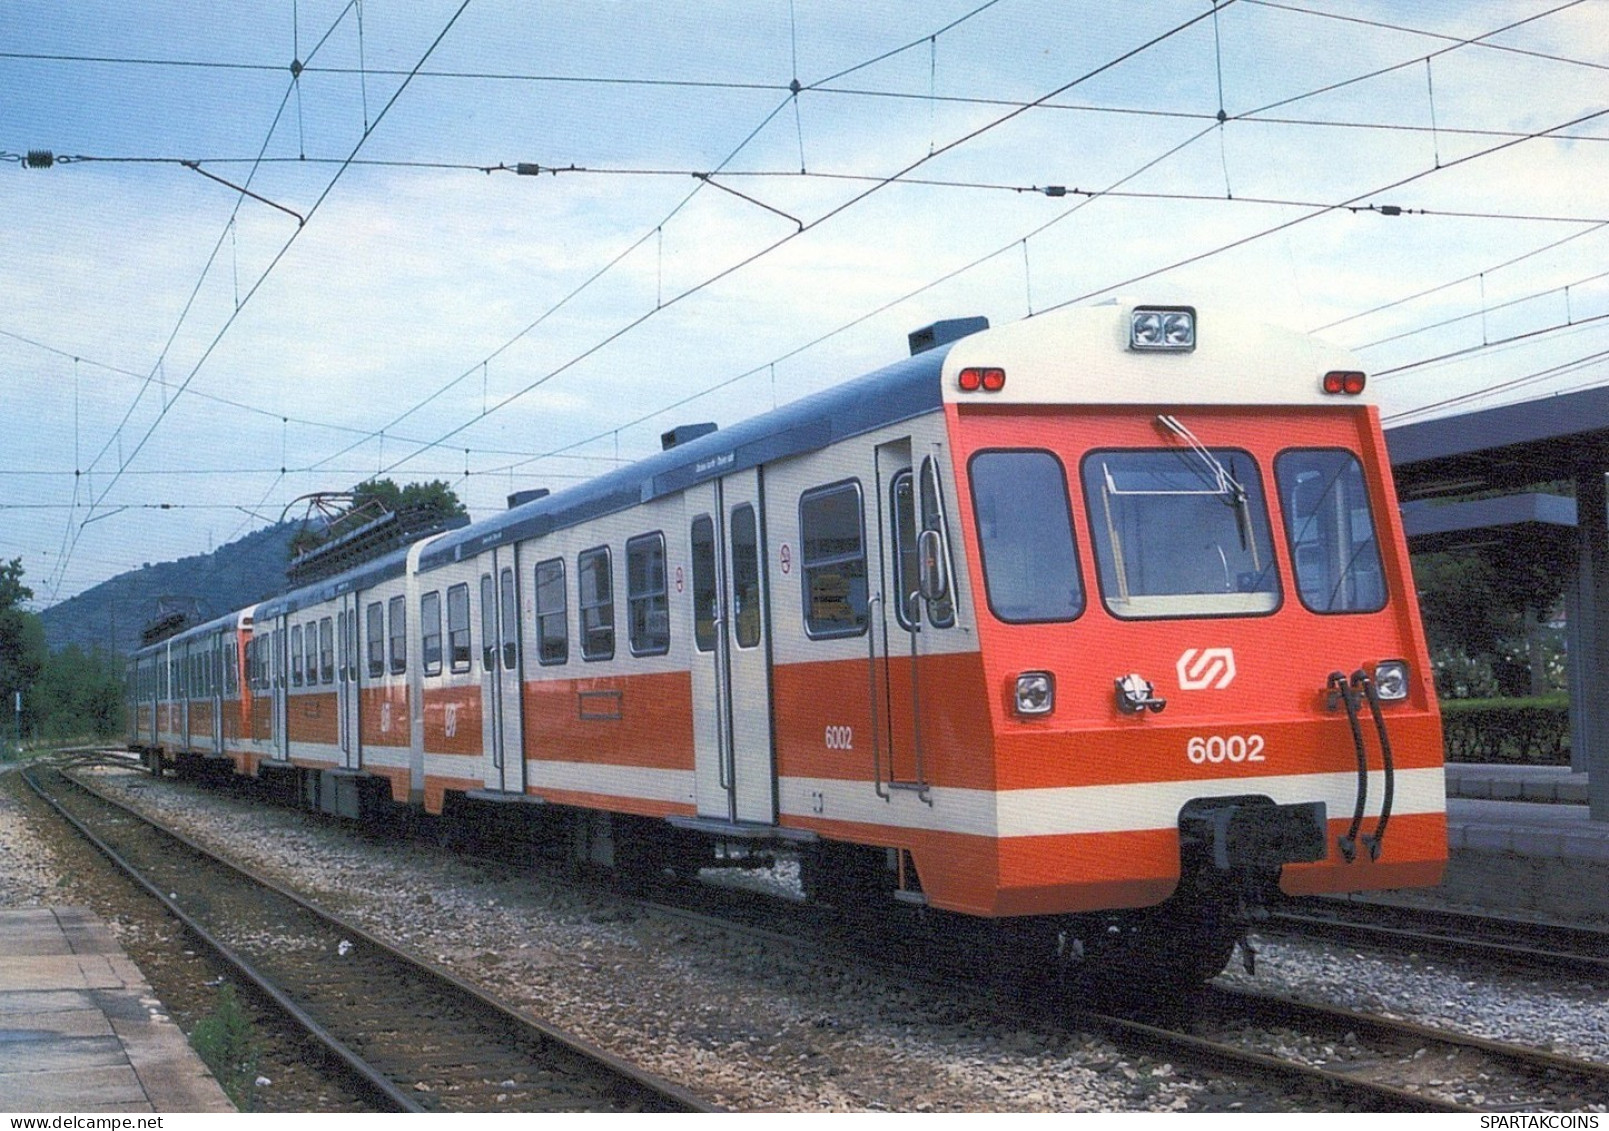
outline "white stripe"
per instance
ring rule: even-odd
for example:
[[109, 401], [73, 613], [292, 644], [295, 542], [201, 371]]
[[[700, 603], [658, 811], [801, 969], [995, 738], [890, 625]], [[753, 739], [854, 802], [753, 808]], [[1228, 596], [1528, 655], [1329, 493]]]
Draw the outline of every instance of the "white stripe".
[[[693, 805], [694, 776], [692, 771], [618, 765], [548, 761], [526, 762], [528, 787], [589, 793], [614, 797]], [[426, 754], [425, 771], [428, 777], [480, 780], [484, 773], [484, 761], [481, 755], [458, 755]]]
[[[1349, 817], [1356, 803], [1357, 774], [1335, 773], [998, 791], [934, 788], [928, 794], [931, 806], [912, 791], [892, 790], [886, 801], [867, 783], [825, 779], [785, 778], [779, 783], [782, 815], [865, 823], [899, 828], [944, 831], [1001, 838], [1149, 830], [1176, 827], [1180, 810], [1189, 800], [1219, 796], [1263, 795], [1280, 804], [1324, 801], [1329, 819]], [[1445, 777], [1440, 768], [1397, 771], [1392, 814], [1442, 813], [1445, 808]], [[1384, 789], [1383, 770], [1369, 773], [1367, 814], [1371, 821], [1378, 816]]]

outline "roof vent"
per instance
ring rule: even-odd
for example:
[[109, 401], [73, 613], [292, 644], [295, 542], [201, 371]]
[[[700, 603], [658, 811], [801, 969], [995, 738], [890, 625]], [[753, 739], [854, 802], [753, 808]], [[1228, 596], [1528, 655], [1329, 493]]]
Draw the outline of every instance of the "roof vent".
[[981, 316], [975, 316], [940, 321], [910, 333], [908, 337], [910, 352], [913, 356], [989, 328], [988, 318]]
[[511, 510], [519, 506], [548, 496], [551, 491], [547, 488], [534, 488], [511, 493], [507, 497], [507, 507]]
[[712, 422], [705, 422], [678, 426], [667, 432], [663, 433], [661, 437], [662, 449], [667, 451], [697, 438], [717, 431], [717, 425]]

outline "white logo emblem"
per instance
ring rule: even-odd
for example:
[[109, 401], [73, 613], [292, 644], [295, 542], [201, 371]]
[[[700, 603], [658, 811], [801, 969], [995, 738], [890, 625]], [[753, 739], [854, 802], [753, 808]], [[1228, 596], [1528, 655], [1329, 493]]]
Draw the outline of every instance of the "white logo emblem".
[[1237, 673], [1232, 649], [1225, 647], [1186, 650], [1180, 657], [1176, 666], [1180, 690], [1224, 689], [1228, 687]]

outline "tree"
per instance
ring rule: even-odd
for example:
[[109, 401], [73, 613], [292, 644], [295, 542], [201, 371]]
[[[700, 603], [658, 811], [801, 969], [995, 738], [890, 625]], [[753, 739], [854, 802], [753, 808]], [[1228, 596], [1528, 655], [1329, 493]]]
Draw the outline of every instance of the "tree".
[[9, 722], [16, 692], [24, 692], [24, 721], [28, 722], [32, 714], [32, 691], [48, 657], [43, 626], [38, 616], [23, 608], [23, 603], [33, 598], [33, 591], [22, 582], [23, 571], [21, 559], [17, 558], [0, 566], [0, 710], [5, 721]]
[[[1538, 536], [1525, 545], [1501, 545], [1414, 555], [1413, 568], [1423, 621], [1431, 652], [1443, 672], [1463, 671], [1456, 680], [1440, 682], [1443, 695], [1455, 693], [1454, 684], [1491, 683], [1478, 693], [1520, 696], [1536, 693], [1542, 681], [1540, 624], [1557, 608], [1571, 573], [1560, 564], [1569, 560], [1568, 550], [1559, 540]], [[1472, 678], [1469, 672], [1478, 668], [1486, 675]]]
[[[349, 493], [322, 493], [305, 497], [309, 500], [308, 517], [302, 529], [293, 537], [289, 551], [293, 559], [389, 513], [397, 515], [405, 528], [415, 529], [467, 517], [467, 510], [446, 481], [439, 480], [400, 487], [390, 478], [368, 480], [354, 486]], [[319, 514], [318, 525], [314, 525], [314, 513]]]
[[116, 658], [100, 650], [86, 652], [76, 645], [71, 645], [49, 655], [35, 688], [33, 710], [35, 731], [50, 739], [111, 737], [122, 734], [124, 727], [123, 682], [121, 666]]

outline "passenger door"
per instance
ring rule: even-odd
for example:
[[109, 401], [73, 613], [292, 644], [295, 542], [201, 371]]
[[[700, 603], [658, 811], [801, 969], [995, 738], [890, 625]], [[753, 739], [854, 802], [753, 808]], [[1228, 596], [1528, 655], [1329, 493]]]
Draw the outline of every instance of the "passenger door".
[[924, 757], [924, 698], [935, 694], [923, 659], [936, 649], [934, 634], [954, 625], [954, 600], [949, 596], [924, 598], [921, 584], [924, 531], [938, 534], [925, 544], [928, 557], [942, 557], [944, 573], [948, 579], [948, 540], [937, 468], [931, 455], [914, 466], [909, 437], [878, 446], [875, 454], [879, 517], [877, 539], [883, 597], [872, 614], [874, 718], [881, 720], [882, 760], [888, 786], [927, 790], [927, 770]]
[[696, 803], [699, 816], [734, 822], [774, 824], [776, 816], [775, 763], [771, 713], [769, 605], [765, 565], [763, 488], [759, 469], [750, 469], [692, 488], [686, 494], [691, 582], [695, 632], [691, 667], [694, 719]]
[[521, 709], [523, 651], [522, 647], [517, 547], [500, 547], [483, 556], [479, 585], [481, 617], [481, 652], [480, 663], [483, 715], [484, 759], [483, 778], [486, 789], [523, 794], [525, 786]]
[[355, 770], [362, 765], [360, 727], [360, 682], [361, 656], [359, 644], [359, 625], [360, 605], [358, 593], [347, 593], [339, 596], [336, 622], [337, 706], [338, 737], [341, 767]]

